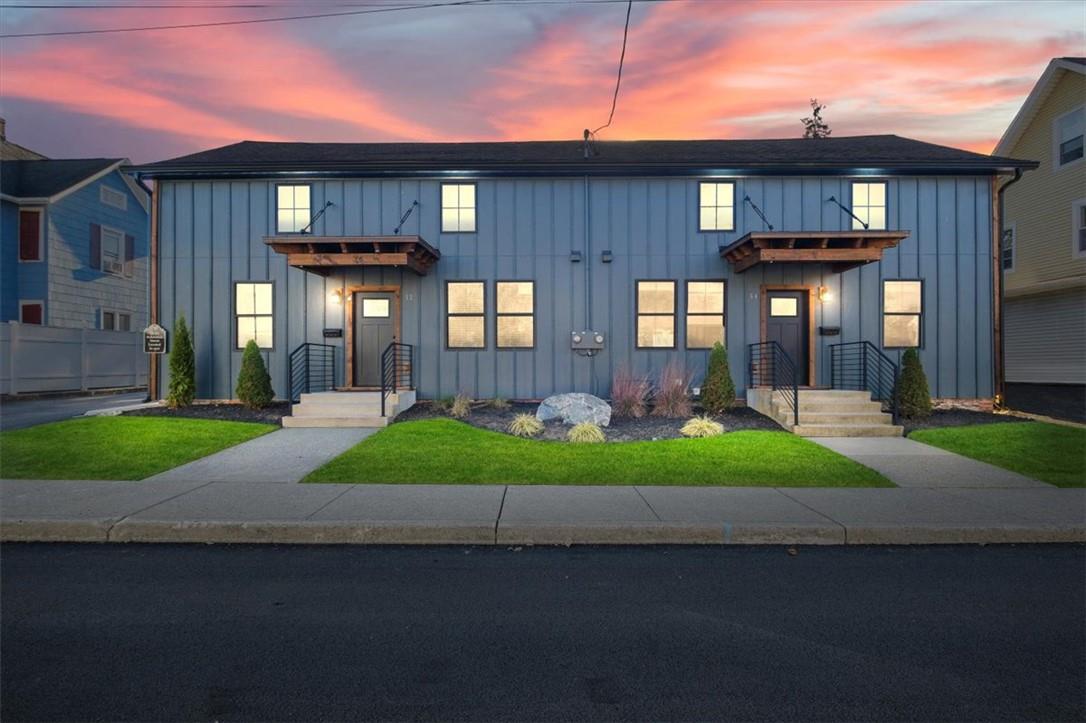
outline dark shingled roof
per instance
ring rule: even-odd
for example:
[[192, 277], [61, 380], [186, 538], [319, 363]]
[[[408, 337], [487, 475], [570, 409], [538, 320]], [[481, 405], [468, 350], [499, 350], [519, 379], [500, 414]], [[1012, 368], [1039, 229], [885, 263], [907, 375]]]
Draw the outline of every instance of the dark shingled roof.
[[1086, 66], [1086, 57], [1078, 57], [1066, 56], [1060, 58], [1060, 60]]
[[830, 169], [842, 170], [864, 168], [992, 171], [1035, 166], [1032, 162], [994, 157], [890, 135], [818, 139], [601, 141], [593, 143], [594, 155], [586, 160], [583, 141], [468, 142], [458, 143], [356, 143], [242, 142], [132, 169], [152, 177], [183, 177], [187, 175], [255, 175], [282, 172], [365, 172], [550, 171], [581, 173], [628, 171], [646, 173], [668, 169], [749, 169], [763, 172]]
[[91, 159], [13, 160], [0, 162], [0, 193], [19, 198], [48, 198], [113, 165], [118, 163], [124, 159], [95, 158]]

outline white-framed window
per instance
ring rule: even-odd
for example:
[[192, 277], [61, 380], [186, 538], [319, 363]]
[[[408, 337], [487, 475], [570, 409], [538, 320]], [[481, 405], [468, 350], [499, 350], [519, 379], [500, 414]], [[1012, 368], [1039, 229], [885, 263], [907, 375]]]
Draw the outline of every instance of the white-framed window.
[[1014, 272], [1016, 265], [1016, 256], [1017, 252], [1016, 243], [1016, 223], [1011, 223], [1006, 225], [1003, 231], [1001, 242], [1001, 264], [1004, 272]]
[[887, 221], [887, 190], [885, 182], [853, 181], [852, 186], [852, 211], [854, 215], [852, 226], [853, 230], [864, 230], [867, 223], [866, 229], [873, 230], [885, 230]]
[[35, 209], [19, 208], [18, 221], [19, 225], [18, 232], [19, 250], [18, 259], [19, 263], [32, 262], [40, 262], [43, 258], [44, 234], [44, 215], [42, 209]]
[[1086, 257], [1086, 199], [1080, 199], [1072, 203], [1072, 256], [1075, 258], [1081, 258]]
[[735, 229], [735, 184], [731, 182], [704, 181], [699, 183], [699, 231], [730, 231]]
[[1086, 135], [1086, 106], [1081, 106], [1056, 118], [1053, 122], [1053, 169], [1057, 170], [1083, 159], [1084, 155], [1084, 135]]
[[236, 349], [244, 349], [249, 340], [255, 340], [261, 349], [274, 349], [273, 294], [273, 282], [235, 282], [235, 313]]
[[128, 198], [126, 194], [103, 184], [99, 186], [100, 192], [100, 202], [106, 205], [122, 210], [127, 210], [127, 202]]
[[295, 185], [284, 185], [276, 186], [276, 233], [299, 233], [309, 225], [312, 217], [311, 210], [311, 188], [309, 184]]
[[123, 232], [103, 225], [100, 229], [101, 267], [102, 272], [117, 275], [124, 275], [125, 269], [124, 261], [125, 241], [125, 236]]
[[472, 183], [442, 183], [441, 188], [441, 231], [448, 233], [472, 233], [476, 231], [476, 185]]
[[884, 280], [883, 311], [883, 348], [914, 348], [922, 346], [923, 284], [921, 280]]
[[19, 300], [19, 323], [40, 325], [44, 324], [44, 304], [42, 300]]
[[486, 285], [483, 281], [446, 281], [446, 348], [451, 349], [461, 349], [474, 350], [486, 348], [485, 297], [486, 293], [485, 289]]
[[100, 326], [102, 330], [125, 331], [131, 331], [131, 313], [120, 311], [113, 309], [101, 309], [101, 322]]

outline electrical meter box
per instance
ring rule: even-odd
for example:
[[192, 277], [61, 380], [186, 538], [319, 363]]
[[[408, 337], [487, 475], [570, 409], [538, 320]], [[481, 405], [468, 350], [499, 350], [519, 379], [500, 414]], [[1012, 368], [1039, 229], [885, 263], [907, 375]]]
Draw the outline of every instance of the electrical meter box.
[[575, 351], [586, 351], [593, 352], [600, 351], [604, 348], [605, 342], [605, 335], [601, 332], [587, 330], [583, 331], [574, 331], [571, 335], [571, 348]]

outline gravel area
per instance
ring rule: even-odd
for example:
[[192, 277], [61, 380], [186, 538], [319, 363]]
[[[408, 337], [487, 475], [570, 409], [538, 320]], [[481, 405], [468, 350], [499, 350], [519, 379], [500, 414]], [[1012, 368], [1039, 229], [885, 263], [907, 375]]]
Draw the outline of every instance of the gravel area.
[[[603, 428], [608, 441], [618, 442], [678, 438], [682, 436], [679, 431], [687, 419], [683, 418], [673, 419], [651, 416], [638, 419], [612, 417], [610, 426]], [[508, 409], [498, 410], [482, 405], [475, 405], [469, 417], [463, 421], [477, 427], [505, 433], [508, 425], [517, 414], [525, 413], [534, 415], [538, 405], [534, 403], [512, 403]], [[781, 427], [767, 417], [750, 408], [738, 407], [714, 418], [724, 426], [726, 432], [753, 429], [781, 431]], [[423, 401], [397, 417], [396, 422], [413, 421], [436, 418], [448, 418], [447, 413], [434, 407], [431, 402]], [[545, 430], [537, 439], [565, 441], [570, 426], [557, 421], [545, 422]]]
[[916, 430], [986, 424], [1031, 421], [1025, 418], [1014, 415], [964, 409], [935, 409], [929, 418], [913, 420], [901, 419], [907, 435]]
[[174, 410], [164, 406], [130, 411], [123, 414], [131, 416], [166, 416], [190, 418], [263, 423], [281, 425], [281, 418], [289, 414], [290, 406], [288, 402], [276, 402], [263, 409], [254, 410], [238, 403], [220, 403], [198, 404]]

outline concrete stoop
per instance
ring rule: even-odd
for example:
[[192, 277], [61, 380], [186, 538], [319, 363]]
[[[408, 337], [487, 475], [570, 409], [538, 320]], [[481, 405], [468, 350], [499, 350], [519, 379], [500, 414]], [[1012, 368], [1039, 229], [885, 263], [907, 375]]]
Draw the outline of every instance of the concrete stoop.
[[400, 413], [412, 407], [416, 400], [416, 391], [392, 393], [387, 399], [386, 416], [381, 416], [381, 393], [377, 391], [335, 391], [311, 393], [303, 393], [300, 397], [300, 402], [292, 406], [291, 415], [282, 419], [282, 427], [293, 428], [309, 427], [338, 428], [352, 427], [363, 428], [379, 428], [385, 426]]
[[794, 416], [782, 393], [766, 389], [749, 389], [747, 396], [748, 405], [771, 418], [787, 430], [804, 437], [903, 437], [903, 426], [892, 424], [892, 415], [882, 411], [881, 403], [872, 399], [870, 393], [863, 391], [818, 389], [800, 389], [798, 393], [799, 425], [794, 424]]

